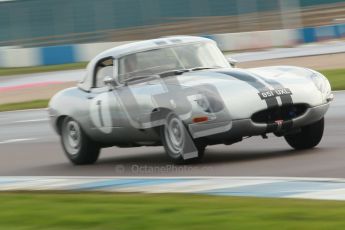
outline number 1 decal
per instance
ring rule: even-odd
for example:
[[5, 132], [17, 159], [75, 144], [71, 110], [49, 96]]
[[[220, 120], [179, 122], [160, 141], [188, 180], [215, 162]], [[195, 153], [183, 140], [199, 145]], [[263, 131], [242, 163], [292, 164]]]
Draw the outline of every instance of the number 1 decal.
[[100, 120], [100, 123], [101, 127], [104, 127], [104, 122], [102, 114], [102, 102], [103, 101], [99, 100], [97, 102], [98, 107], [98, 111]]
[[92, 99], [92, 100], [90, 104], [90, 116], [93, 123], [95, 127], [99, 130], [104, 133], [111, 133], [112, 129], [112, 121], [110, 108], [109, 97], [110, 95], [107, 93], [103, 93]]

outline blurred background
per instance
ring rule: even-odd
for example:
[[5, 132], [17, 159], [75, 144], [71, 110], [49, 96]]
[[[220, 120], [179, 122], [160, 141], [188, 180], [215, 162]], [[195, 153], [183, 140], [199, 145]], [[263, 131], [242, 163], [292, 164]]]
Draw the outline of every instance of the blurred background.
[[[61, 89], [72, 86], [83, 77], [86, 63], [102, 51], [128, 42], [173, 35], [194, 35], [206, 37], [215, 40], [226, 56], [230, 56], [239, 61], [238, 67], [252, 67], [272, 65], [294, 65], [312, 68], [317, 70], [336, 69], [343, 69], [345, 65], [345, 0], [339, 0], [96, 0], [0, 0], [0, 76], [6, 76], [0, 78], [0, 104], [13, 103], [40, 99], [45, 100], [37, 106], [46, 107], [48, 99]], [[333, 88], [342, 89], [343, 86], [332, 85]], [[338, 82], [345, 85], [342, 77]], [[339, 77], [345, 72], [341, 70]]]
[[[162, 36], [182, 34], [197, 35], [209, 37], [217, 41], [223, 51], [257, 49], [271, 47], [291, 46], [301, 43], [340, 38], [345, 36], [345, 1], [337, 0], [96, 0], [6, 0], [0, 2], [0, 67], [32, 66], [43, 64], [59, 64], [83, 61], [87, 61], [95, 54], [107, 48], [118, 44], [108, 42], [117, 42], [148, 39]], [[78, 47], [70, 45], [86, 44], [90, 43], [105, 43], [97, 46]], [[22, 48], [43, 47], [56, 47], [60, 48], [39, 50]], [[23, 60], [14, 61], [12, 56], [16, 57], [21, 56]], [[88, 49], [95, 50], [88, 53], [78, 49]], [[251, 35], [244, 32], [263, 31]], [[26, 59], [38, 59], [36, 61]]]
[[340, 0], [96, 0], [14, 0], [0, 2], [0, 36], [1, 46], [19, 45], [24, 46], [34, 46], [93, 42], [139, 40], [168, 35], [181, 34], [196, 34], [201, 35], [266, 30], [289, 29], [337, 24], [339, 19], [345, 18], [345, 2]]

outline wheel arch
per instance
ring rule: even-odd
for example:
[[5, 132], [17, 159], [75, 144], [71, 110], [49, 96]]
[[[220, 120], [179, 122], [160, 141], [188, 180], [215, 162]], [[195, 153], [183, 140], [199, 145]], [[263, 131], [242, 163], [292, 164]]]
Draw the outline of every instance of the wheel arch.
[[66, 117], [67, 118], [71, 118], [77, 122], [78, 123], [79, 123], [80, 127], [83, 128], [78, 121], [72, 116], [65, 114], [61, 115], [60, 115], [56, 118], [55, 127], [59, 135], [61, 135], [61, 132], [62, 124]]
[[[157, 107], [153, 109], [152, 109], [150, 117], [151, 121], [156, 121], [161, 120], [166, 118], [167, 114], [168, 114], [174, 111], [169, 108], [165, 107]], [[157, 124], [159, 125], [153, 127], [153, 129], [157, 132], [159, 132], [159, 127], [163, 125], [161, 122]]]

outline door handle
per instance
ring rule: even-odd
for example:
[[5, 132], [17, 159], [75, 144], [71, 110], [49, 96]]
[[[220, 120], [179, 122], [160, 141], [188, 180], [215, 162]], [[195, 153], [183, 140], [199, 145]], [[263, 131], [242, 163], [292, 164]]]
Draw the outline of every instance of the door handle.
[[88, 96], [88, 97], [86, 98], [90, 100], [94, 98], [94, 96]]

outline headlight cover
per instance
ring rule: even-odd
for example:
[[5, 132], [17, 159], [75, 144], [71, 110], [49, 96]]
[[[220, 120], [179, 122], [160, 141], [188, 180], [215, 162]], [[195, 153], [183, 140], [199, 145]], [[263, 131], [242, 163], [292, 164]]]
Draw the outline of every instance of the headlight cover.
[[317, 72], [313, 72], [313, 75], [312, 73], [311, 78], [313, 82], [316, 87], [323, 95], [327, 97], [327, 96], [331, 94], [331, 87], [329, 83], [328, 79], [321, 74]]
[[207, 113], [215, 113], [221, 111], [224, 107], [223, 103], [213, 95], [209, 93], [204, 93], [199, 95], [199, 97], [195, 99], [196, 104], [204, 111]]
[[197, 99], [195, 100], [198, 105], [206, 112], [210, 113], [211, 111], [210, 106], [208, 100], [205, 99], [207, 98], [199, 98], [201, 99]]

